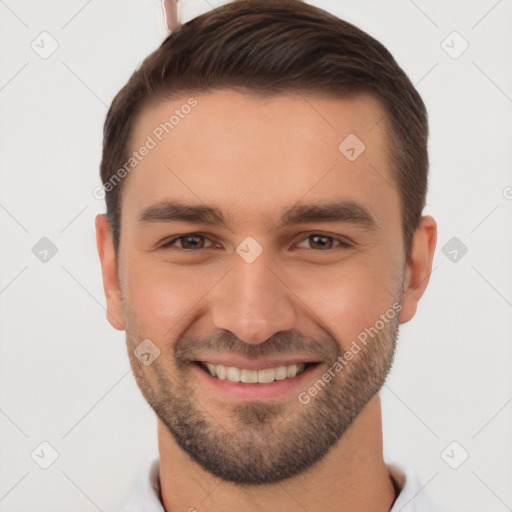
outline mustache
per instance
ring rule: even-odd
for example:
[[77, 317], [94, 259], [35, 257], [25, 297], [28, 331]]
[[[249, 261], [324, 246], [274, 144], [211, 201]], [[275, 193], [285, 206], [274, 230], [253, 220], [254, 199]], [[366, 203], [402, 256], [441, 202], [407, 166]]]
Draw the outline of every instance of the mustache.
[[212, 335], [204, 337], [194, 336], [182, 336], [175, 345], [175, 357], [177, 362], [186, 363], [197, 360], [207, 354], [229, 354], [242, 356], [248, 359], [255, 360], [279, 354], [292, 357], [298, 353], [312, 357], [312, 359], [324, 361], [335, 360], [338, 354], [338, 344], [330, 337], [323, 340], [318, 340], [304, 336], [296, 330], [278, 332], [266, 341], [255, 344], [244, 342], [231, 332], [226, 330], [220, 330]]

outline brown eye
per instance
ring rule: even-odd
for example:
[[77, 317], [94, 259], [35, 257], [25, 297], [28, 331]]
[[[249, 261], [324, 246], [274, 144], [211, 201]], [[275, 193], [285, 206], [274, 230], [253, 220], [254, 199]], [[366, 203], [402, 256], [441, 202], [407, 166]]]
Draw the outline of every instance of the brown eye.
[[333, 242], [333, 241], [332, 237], [328, 237], [320, 235], [310, 235], [309, 239], [313, 246], [314, 249], [316, 245], [316, 248], [324, 249], [326, 248], [328, 249], [332, 248]]
[[181, 242], [182, 248], [187, 249], [195, 249], [202, 248], [203, 245], [205, 240], [203, 236], [199, 235], [189, 235], [191, 236], [187, 236], [180, 238]]
[[179, 241], [181, 246], [175, 247], [176, 249], [189, 250], [197, 250], [210, 247], [213, 245], [205, 246], [205, 241], [208, 240], [205, 236], [198, 234], [188, 234], [173, 239], [165, 243], [160, 247], [165, 248], [174, 248], [175, 244]]
[[[327, 251], [334, 248], [347, 248], [351, 246], [341, 239], [329, 235], [317, 234], [319, 233], [311, 235], [303, 240], [307, 241], [310, 247], [318, 251]], [[333, 247], [336, 242], [338, 245], [337, 247]]]

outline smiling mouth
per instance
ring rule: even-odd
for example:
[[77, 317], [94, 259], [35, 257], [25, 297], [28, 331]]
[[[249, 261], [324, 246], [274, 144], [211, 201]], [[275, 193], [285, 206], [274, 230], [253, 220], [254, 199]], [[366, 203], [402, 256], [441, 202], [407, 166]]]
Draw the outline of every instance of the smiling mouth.
[[220, 380], [224, 380], [237, 383], [245, 383], [250, 384], [259, 383], [263, 384], [267, 383], [271, 383], [275, 381], [292, 379], [306, 371], [310, 367], [316, 366], [320, 363], [303, 363], [256, 370], [246, 369], [218, 364], [207, 363], [200, 361], [195, 361], [196, 365], [213, 377]]

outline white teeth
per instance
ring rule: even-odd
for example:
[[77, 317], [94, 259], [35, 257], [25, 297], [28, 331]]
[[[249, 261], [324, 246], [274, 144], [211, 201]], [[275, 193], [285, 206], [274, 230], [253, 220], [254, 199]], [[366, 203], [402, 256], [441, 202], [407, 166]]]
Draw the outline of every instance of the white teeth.
[[215, 365], [215, 373], [218, 379], [219, 378], [221, 380], [225, 380], [226, 376], [226, 367], [222, 365]]
[[234, 367], [228, 367], [219, 364], [203, 363], [207, 368], [210, 374], [222, 380], [227, 380], [232, 382], [255, 383], [270, 383], [276, 380], [283, 380], [287, 378], [292, 378], [304, 371], [305, 367], [305, 363], [270, 368], [259, 370], [241, 369]]
[[287, 378], [289, 378], [295, 376], [297, 373], [297, 365], [293, 364], [294, 365], [287, 366], [286, 369], [286, 374]]
[[281, 366], [275, 369], [274, 368], [275, 378], [277, 380], [282, 380], [286, 379], [287, 375], [287, 373], [286, 366]]
[[228, 367], [226, 371], [226, 379], [233, 382], [240, 382], [241, 378], [241, 373], [239, 369], [235, 367]]
[[273, 382], [275, 378], [275, 373], [273, 369], [264, 369], [257, 372], [257, 381], [261, 383], [266, 383]]
[[259, 372], [255, 370], [242, 369], [241, 372], [241, 382], [248, 383], [254, 383], [258, 382], [258, 374]]

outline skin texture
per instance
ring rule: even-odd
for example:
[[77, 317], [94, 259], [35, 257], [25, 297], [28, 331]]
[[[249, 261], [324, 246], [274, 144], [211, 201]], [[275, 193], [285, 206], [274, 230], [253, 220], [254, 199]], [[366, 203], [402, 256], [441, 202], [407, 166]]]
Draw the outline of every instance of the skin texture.
[[[116, 260], [108, 221], [103, 213], [96, 217], [97, 241], [107, 302], [107, 318], [114, 328], [126, 331], [127, 348], [134, 375], [142, 393], [157, 415], [162, 497], [166, 510], [253, 511], [308, 510], [338, 511], [389, 511], [396, 496], [382, 455], [381, 409], [378, 393], [391, 367], [400, 323], [410, 321], [428, 284], [436, 242], [436, 223], [431, 216], [424, 216], [415, 234], [409, 263], [405, 261], [399, 199], [388, 165], [386, 127], [380, 120], [385, 114], [376, 99], [366, 95], [344, 100], [318, 96], [284, 94], [264, 99], [228, 90], [193, 95], [198, 104], [151, 151], [123, 181], [120, 251]], [[307, 390], [348, 350], [357, 336], [398, 304], [400, 312], [379, 330], [307, 405], [297, 400], [297, 392], [261, 400], [237, 400], [215, 391], [192, 363], [196, 359], [243, 357], [253, 360], [302, 357], [319, 363], [300, 390]], [[375, 220], [375, 230], [354, 223], [317, 221], [280, 228], [275, 226], [282, 211], [297, 204], [322, 203], [335, 200], [351, 200], [365, 207]], [[138, 217], [146, 207], [170, 199], [220, 208], [229, 222], [229, 228], [182, 222], [138, 222]], [[137, 120], [132, 136], [132, 150], [141, 147], [155, 128], [188, 100], [186, 96], [148, 106]], [[356, 134], [367, 147], [355, 161], [349, 161], [337, 148], [348, 134]], [[252, 264], [242, 259], [235, 249], [250, 235], [264, 250]], [[132, 352], [146, 338], [161, 351], [152, 364], [145, 367]], [[190, 235], [165, 249], [162, 244], [182, 235]]]

